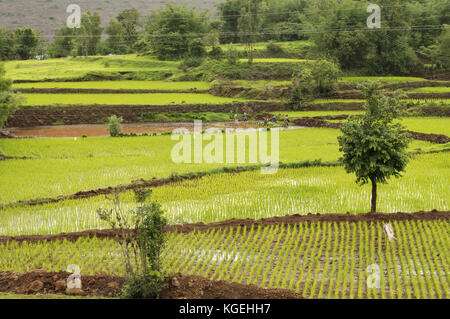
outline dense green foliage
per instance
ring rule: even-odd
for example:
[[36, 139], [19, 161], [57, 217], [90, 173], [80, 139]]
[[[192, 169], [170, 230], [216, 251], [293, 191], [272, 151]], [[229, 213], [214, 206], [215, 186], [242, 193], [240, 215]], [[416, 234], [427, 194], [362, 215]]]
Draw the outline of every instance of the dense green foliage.
[[295, 71], [292, 82], [293, 84], [293, 89], [291, 94], [290, 103], [295, 110], [305, 106], [308, 102], [312, 101], [315, 97], [328, 96], [334, 91], [335, 91], [338, 81], [342, 74], [339, 66], [332, 62], [325, 60], [321, 60], [309, 63], [299, 68]]
[[4, 125], [8, 117], [16, 111], [20, 105], [22, 101], [21, 97], [17, 95], [12, 93], [11, 90], [12, 80], [4, 78], [5, 72], [3, 65], [4, 64], [0, 64], [0, 130]]
[[179, 7], [167, 4], [164, 8], [158, 11], [153, 11], [147, 21], [143, 35], [143, 41], [148, 44], [148, 47], [154, 55], [163, 60], [175, 60], [184, 56], [190, 52], [190, 48], [192, 41], [201, 38], [201, 34], [205, 32], [206, 28], [206, 23], [207, 13], [203, 12], [198, 15], [195, 10], [186, 6]]

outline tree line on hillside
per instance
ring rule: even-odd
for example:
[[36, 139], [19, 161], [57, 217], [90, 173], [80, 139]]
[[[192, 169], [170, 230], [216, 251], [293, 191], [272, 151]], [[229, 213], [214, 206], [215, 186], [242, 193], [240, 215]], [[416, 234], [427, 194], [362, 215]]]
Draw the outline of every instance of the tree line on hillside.
[[450, 35], [449, 24], [450, 3], [446, 0], [377, 0], [381, 8], [381, 29], [368, 29], [366, 23], [369, 13], [365, 12], [369, 2], [353, 0], [227, 0], [218, 5], [218, 17], [212, 17], [208, 11], [197, 12], [194, 7], [167, 5], [163, 9], [151, 11], [148, 16], [144, 16], [136, 9], [125, 9], [104, 28], [101, 27], [101, 19], [98, 13], [86, 12], [81, 16], [81, 28], [72, 29], [65, 26], [55, 32], [54, 41], [41, 50], [44, 42], [37, 31], [26, 27], [11, 31], [0, 28], [0, 59], [30, 59], [43, 52], [52, 57], [122, 54], [139, 52], [152, 54], [163, 60], [176, 60], [188, 57], [224, 57], [220, 44], [241, 43], [246, 45], [249, 62], [252, 62], [256, 42], [309, 40], [314, 42], [315, 56], [335, 61], [344, 69], [366, 69], [368, 73], [381, 74], [404, 74], [419, 70], [424, 64], [438, 69], [448, 67]]

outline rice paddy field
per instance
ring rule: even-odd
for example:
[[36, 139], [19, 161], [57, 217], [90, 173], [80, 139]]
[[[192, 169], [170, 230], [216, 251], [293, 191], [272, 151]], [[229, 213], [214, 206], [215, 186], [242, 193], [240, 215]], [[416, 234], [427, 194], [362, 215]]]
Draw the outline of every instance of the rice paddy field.
[[[182, 136], [161, 135], [117, 137], [23, 138], [0, 139], [0, 272], [12, 271], [23, 275], [35, 269], [44, 272], [65, 271], [70, 264], [79, 265], [82, 275], [126, 276], [120, 246], [113, 237], [80, 236], [70, 241], [56, 236], [78, 232], [106, 230], [110, 227], [95, 213], [99, 208], [110, 209], [112, 204], [108, 196], [115, 187], [135, 185], [145, 182], [152, 185], [152, 200], [161, 204], [170, 225], [179, 225], [167, 231], [168, 241], [162, 256], [163, 268], [170, 274], [197, 275], [208, 279], [295, 291], [305, 298], [350, 299], [449, 299], [450, 219], [433, 217], [437, 213], [448, 213], [450, 204], [450, 144], [413, 139], [408, 148], [410, 158], [405, 174], [378, 186], [378, 210], [383, 219], [370, 219], [367, 214], [370, 208], [371, 185], [356, 185], [354, 175], [348, 174], [339, 160], [341, 156], [337, 139], [342, 131], [336, 129], [299, 127], [279, 131], [279, 160], [282, 164], [274, 174], [262, 174], [260, 167], [263, 155], [258, 153], [255, 161], [251, 161], [250, 137], [245, 144], [245, 160], [239, 161], [237, 146], [225, 140], [214, 151], [233, 152], [231, 163], [223, 157], [216, 163], [195, 163], [194, 148], [188, 151], [189, 163], [178, 163], [173, 160], [173, 151]], [[33, 111], [33, 106], [66, 106], [62, 112], [71, 112], [71, 106], [100, 104], [106, 108], [113, 105], [188, 105], [235, 104], [237, 109], [229, 112], [155, 113], [152, 119], [168, 121], [204, 116], [209, 122], [222, 122], [232, 125], [233, 113], [249, 99], [218, 96], [203, 92], [211, 88], [211, 82], [172, 81], [171, 77], [180, 75], [179, 62], [161, 61], [149, 56], [124, 55], [120, 56], [52, 59], [41, 61], [10, 61], [5, 63], [8, 77], [16, 81], [14, 89], [162, 90], [173, 93], [21, 93], [26, 99], [24, 110]], [[331, 111], [291, 111], [271, 109], [262, 113], [287, 115], [291, 118], [364, 114], [364, 110], [354, 111], [333, 109], [333, 104], [364, 103], [363, 99], [316, 99], [313, 104], [330, 104]], [[402, 117], [401, 122], [406, 129], [417, 133], [450, 135], [449, 117]], [[258, 43], [255, 63], [303, 63], [302, 52], [313, 46], [308, 40], [280, 44], [289, 57], [277, 58], [265, 56], [266, 44]], [[382, 77], [386, 83], [424, 82], [421, 88], [404, 88], [408, 93], [449, 93], [446, 80], [441, 87], [432, 87], [424, 77]], [[259, 88], [274, 86], [289, 86], [291, 81], [269, 80], [233, 81], [236, 86]], [[138, 208], [131, 186], [119, 194], [122, 210], [129, 211]], [[369, 268], [378, 268], [379, 286], [373, 288], [367, 284]], [[339, 82], [354, 84], [380, 77], [344, 76]], [[407, 99], [412, 103], [449, 103], [449, 99], [425, 99]], [[218, 137], [206, 132], [200, 137], [203, 148]], [[205, 228], [181, 231], [176, 227], [188, 226], [192, 223], [206, 223]], [[386, 230], [387, 223], [392, 227], [396, 240], [390, 240]], [[196, 145], [198, 136], [187, 134], [182, 137]], [[0, 292], [0, 299], [12, 298], [15, 294]], [[406, 218], [394, 218], [397, 212], [406, 213]], [[46, 295], [47, 298], [66, 298], [66, 295]], [[243, 219], [232, 227], [228, 223], [234, 219]], [[275, 134], [273, 130], [266, 135], [269, 141]], [[268, 150], [272, 155], [275, 145], [269, 144]], [[33, 239], [11, 237], [34, 235]], [[234, 45], [243, 54], [243, 45]], [[101, 81], [94, 75], [109, 78]], [[293, 222], [285, 218], [300, 218]], [[250, 123], [258, 127], [256, 119]]]
[[[185, 234], [171, 233], [163, 257], [164, 268], [173, 273], [179, 272], [198, 275], [212, 279], [259, 285], [263, 287], [292, 289], [309, 298], [341, 298], [345, 299], [364, 298], [384, 299], [435, 298], [448, 298], [448, 257], [440, 254], [448, 244], [449, 222], [422, 221], [414, 222], [393, 222], [393, 226], [399, 241], [391, 242], [383, 235], [383, 223], [301, 223], [294, 225], [280, 225], [268, 227], [232, 228]], [[50, 271], [64, 270], [67, 264], [76, 263], [88, 274], [104, 273], [120, 275], [124, 274], [123, 264], [117, 256], [121, 254], [115, 240], [83, 239], [74, 242], [60, 241], [32, 243], [10, 243], [0, 246], [0, 269], [12, 269], [18, 272], [25, 272], [35, 267]], [[379, 265], [381, 289], [371, 288], [366, 285], [366, 267], [374, 264]]]
[[13, 87], [18, 89], [23, 88], [61, 88], [84, 89], [118, 89], [149, 90], [206, 90], [210, 89], [210, 83], [206, 82], [191, 82], [187, 81], [181, 82], [155, 81], [137, 81], [129, 80], [127, 81], [99, 81], [77, 82], [49, 82], [15, 83]]
[[221, 97], [208, 94], [186, 93], [161, 93], [139, 94], [79, 94], [44, 94], [35, 93], [31, 94], [23, 94], [26, 99], [24, 106], [59, 105], [90, 105], [95, 104], [112, 105], [160, 105], [183, 104], [213, 104], [230, 103], [234, 101], [248, 101], [244, 99]]

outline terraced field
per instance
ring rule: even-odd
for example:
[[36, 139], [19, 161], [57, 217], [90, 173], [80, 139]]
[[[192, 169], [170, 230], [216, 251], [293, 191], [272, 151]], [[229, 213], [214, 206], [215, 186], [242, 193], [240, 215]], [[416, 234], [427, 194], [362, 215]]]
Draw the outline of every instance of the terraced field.
[[[126, 211], [137, 208], [133, 189], [152, 188], [152, 200], [161, 204], [169, 221], [168, 242], [161, 261], [169, 274], [196, 275], [212, 280], [223, 280], [229, 283], [253, 284], [265, 288], [283, 288], [307, 298], [393, 298], [449, 298], [449, 211], [450, 164], [450, 119], [419, 112], [401, 120], [406, 129], [416, 134], [408, 149], [411, 156], [405, 174], [378, 187], [378, 214], [368, 214], [371, 194], [370, 185], [356, 185], [354, 176], [347, 173], [339, 159], [341, 155], [337, 139], [341, 131], [333, 128], [301, 127], [279, 131], [279, 168], [275, 174], [261, 174], [261, 162], [250, 162], [250, 147], [246, 143], [244, 163], [237, 162], [237, 145], [230, 146], [224, 140], [223, 151], [233, 149], [235, 163], [174, 163], [171, 152], [178, 141], [169, 135], [120, 137], [22, 138], [0, 139], [0, 289], [4, 270], [24, 274], [36, 269], [42, 272], [65, 271], [70, 264], [80, 265], [82, 275], [125, 276], [125, 268], [118, 244], [95, 210], [111, 208], [111, 201], [105, 196], [119, 190], [122, 209]], [[26, 97], [21, 123], [26, 127], [45, 122], [49, 113], [59, 117], [50, 119], [50, 124], [67, 124], [64, 120], [80, 117], [86, 110], [92, 121], [76, 123], [87, 127], [92, 123], [106, 127], [105, 119], [126, 106], [125, 114], [134, 112], [138, 121], [166, 121], [191, 120], [197, 116], [209, 121], [227, 121], [231, 127], [235, 112], [241, 120], [245, 111], [250, 117], [249, 126], [261, 128], [263, 116], [280, 115], [280, 123], [286, 114], [291, 118], [327, 117], [326, 123], [344, 122], [342, 115], [361, 115], [363, 99], [316, 99], [312, 104], [330, 106], [327, 111], [295, 110], [285, 104], [287, 97], [260, 99], [213, 95], [210, 82], [173, 81], [182, 71], [178, 62], [157, 61], [154, 57], [128, 55], [120, 56], [54, 59], [42, 61], [11, 61], [6, 63], [7, 75], [15, 80], [14, 87]], [[427, 98], [437, 93], [448, 93], [448, 81], [437, 82], [418, 77], [393, 77], [381, 78], [386, 85], [398, 85], [409, 93], [422, 93], [424, 98], [407, 100], [410, 108], [435, 107], [445, 112], [450, 99]], [[266, 44], [257, 44], [256, 63], [304, 63], [303, 52], [312, 46], [310, 41], [298, 41], [281, 45], [286, 51], [282, 58], [266, 57]], [[268, 80], [234, 81], [234, 89], [272, 92], [273, 87], [289, 86], [291, 81]], [[356, 83], [380, 78], [345, 76], [339, 85], [351, 91]], [[367, 285], [371, 267], [380, 274], [379, 287], [371, 288]], [[391, 225], [396, 239], [390, 241], [385, 224]], [[201, 136], [204, 146], [214, 139], [209, 133]], [[104, 92], [100, 90], [136, 90], [136, 93]], [[353, 110], [341, 110], [340, 105], [357, 104]], [[426, 138], [439, 133], [443, 142]], [[236, 45], [243, 59], [244, 46]], [[188, 135], [189, 142], [196, 143], [196, 136]], [[144, 94], [138, 90], [163, 91]], [[9, 298], [10, 294], [0, 294], [0, 298]], [[194, 159], [194, 148], [188, 156]], [[85, 89], [98, 90], [86, 94]], [[251, 109], [259, 102], [257, 111]], [[181, 106], [193, 109], [178, 110]]]
[[14, 88], [20, 89], [21, 88], [60, 88], [83, 89], [122, 89], [145, 90], [190, 90], [194, 89], [201, 90], [208, 90], [210, 87], [210, 83], [206, 82], [178, 82], [156, 81], [137, 81], [129, 80], [127, 81], [99, 81], [77, 82], [52, 82], [18, 83], [14, 84]]
[[25, 106], [56, 105], [90, 105], [94, 104], [111, 105], [160, 105], [183, 104], [213, 104], [230, 103], [234, 101], [248, 101], [244, 99], [220, 97], [207, 94], [185, 93], [164, 93], [142, 94], [61, 94], [23, 94], [26, 98]]

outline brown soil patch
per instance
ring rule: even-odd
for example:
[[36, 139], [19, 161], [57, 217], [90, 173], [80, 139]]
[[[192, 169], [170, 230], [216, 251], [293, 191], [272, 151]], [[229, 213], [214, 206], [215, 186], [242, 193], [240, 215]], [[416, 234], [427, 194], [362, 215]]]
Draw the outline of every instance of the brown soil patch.
[[[450, 98], [450, 93], [445, 92], [443, 93], [411, 93], [405, 92], [407, 98], [412, 99], [446, 99]], [[335, 98], [344, 99], [364, 99], [364, 95], [358, 91], [349, 91], [345, 92], [338, 92], [335, 96]], [[386, 96], [392, 95], [391, 93], [387, 93]]]
[[[15, 273], [8, 271], [4, 272], [0, 272], [0, 291], [21, 294], [65, 294], [67, 286], [67, 278], [72, 274], [65, 272], [48, 272], [37, 270], [23, 274]], [[117, 287], [120, 287], [124, 283], [124, 278], [120, 277], [105, 275], [96, 275], [94, 276], [82, 275], [82, 291], [78, 291], [76, 295], [90, 295], [110, 297], [115, 296], [118, 291]]]
[[[374, 222], [382, 221], [385, 222], [395, 221], [418, 220], [448, 220], [450, 217], [450, 211], [440, 211], [434, 210], [428, 212], [402, 213], [404, 212], [392, 213], [340, 214], [325, 214], [291, 215], [267, 218], [257, 220], [251, 219], [234, 219], [206, 224], [201, 222], [196, 223], [166, 226], [165, 231], [170, 232], [188, 233], [194, 231], [206, 231], [217, 228], [240, 227], [267, 226], [283, 224], [287, 225], [305, 222]], [[0, 236], [0, 243], [5, 243], [9, 241], [13, 241], [24, 242], [22, 241], [32, 242], [62, 240], [75, 241], [81, 237], [86, 237], [111, 238], [120, 237], [122, 233], [116, 230], [108, 229], [110, 230], [90, 230], [73, 233], [63, 233], [55, 235], [34, 235], [12, 236]], [[130, 234], [133, 230], [125, 230], [125, 234]]]
[[[167, 280], [166, 287], [161, 294], [160, 299], [302, 299], [302, 296], [294, 291], [283, 289], [274, 289], [262, 288], [255, 285], [248, 285], [223, 281], [213, 281], [199, 276], [185, 275], [178, 273]], [[0, 272], [0, 291], [5, 292], [21, 294], [67, 294], [66, 290], [67, 286], [66, 282], [71, 273], [64, 272], [48, 272], [37, 270], [22, 274], [10, 272]], [[95, 275], [93, 276], [81, 275], [82, 286], [82, 290], [74, 293], [83, 296], [97, 296], [110, 297], [117, 296], [120, 292], [120, 288], [126, 280], [122, 277], [103, 275]]]
[[183, 275], [178, 273], [169, 280], [168, 288], [162, 292], [161, 299], [303, 299], [302, 296], [294, 291], [285, 289], [274, 289], [264, 288], [254, 285], [248, 285], [223, 281], [212, 281], [202, 277], [190, 275]]
[[249, 113], [265, 111], [274, 111], [291, 110], [290, 106], [279, 102], [237, 102], [226, 104], [190, 104], [168, 105], [79, 105], [57, 106], [45, 106], [27, 107], [21, 108], [8, 118], [6, 127], [31, 127], [47, 125], [54, 125], [54, 123], [61, 123], [66, 125], [83, 124], [93, 124], [106, 123], [109, 116], [114, 115], [122, 117], [125, 123], [136, 123], [141, 121], [141, 117], [147, 113], [183, 113], [192, 112], [196, 113], [205, 112], [217, 112], [222, 113], [237, 112], [241, 113], [245, 112]]
[[439, 134], [428, 134], [417, 132], [407, 130], [405, 131], [401, 131], [404, 132], [409, 133], [413, 139], [426, 141], [434, 143], [443, 144], [450, 142], [450, 138], [445, 135]]
[[[82, 124], [78, 125], [43, 126], [18, 128], [11, 128], [10, 131], [16, 137], [80, 137], [84, 135], [89, 137], [110, 136], [106, 124]], [[179, 123], [171, 122], [163, 123], [160, 122], [156, 123], [129, 123], [123, 124], [123, 132], [127, 134], [133, 133], [140, 134], [146, 133], [149, 134], [154, 134], [172, 132], [174, 129], [182, 127], [193, 131], [193, 122]], [[203, 123], [203, 129], [213, 128], [224, 129], [228, 127], [233, 127], [234, 123], [221, 122], [219, 123]], [[256, 127], [256, 125], [241, 124], [240, 127], [243, 128]]]
[[[422, 81], [418, 82], [411, 82], [389, 83], [385, 83], [381, 86], [385, 89], [393, 89], [393, 90], [406, 88], [410, 88], [433, 87], [450, 87], [450, 82], [428, 81]], [[339, 87], [339, 90], [353, 90], [357, 89], [358, 84], [348, 83], [340, 83], [338, 87]]]
[[304, 117], [306, 118], [299, 118], [294, 120], [294, 124], [300, 126], [310, 127], [329, 128], [338, 129], [342, 127], [342, 123], [331, 123], [324, 120], [319, 119], [315, 118], [308, 118]]

